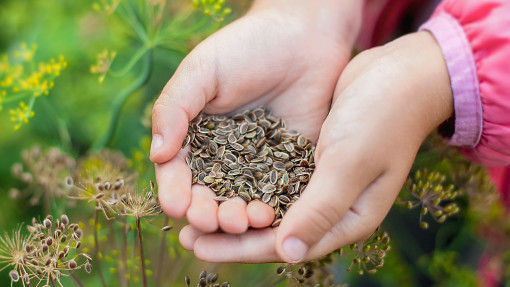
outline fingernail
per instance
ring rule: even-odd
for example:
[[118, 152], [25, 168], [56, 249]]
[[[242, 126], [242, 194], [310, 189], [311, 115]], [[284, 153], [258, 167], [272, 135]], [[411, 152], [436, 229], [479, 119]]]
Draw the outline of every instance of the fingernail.
[[294, 237], [288, 237], [283, 243], [283, 250], [287, 258], [288, 258], [294, 262], [298, 262], [302, 260], [305, 256], [307, 251], [307, 246], [300, 240]]
[[161, 147], [163, 143], [163, 139], [161, 135], [157, 134], [154, 134], [152, 138], [150, 153], [152, 155]]

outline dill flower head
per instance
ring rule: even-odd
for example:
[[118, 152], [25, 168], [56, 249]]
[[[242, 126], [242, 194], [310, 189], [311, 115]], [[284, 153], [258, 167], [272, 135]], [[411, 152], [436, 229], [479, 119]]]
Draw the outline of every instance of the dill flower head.
[[34, 239], [32, 234], [25, 235], [21, 233], [21, 226], [13, 231], [10, 236], [7, 232], [2, 236], [0, 236], [0, 266], [4, 265], [0, 270], [1, 271], [7, 268], [13, 269], [9, 273], [12, 282], [17, 282], [21, 280], [24, 287], [34, 275], [34, 270], [28, 261], [30, 258], [30, 252], [32, 248]]
[[111, 66], [116, 55], [116, 52], [112, 51], [105, 50], [96, 56], [97, 59], [96, 64], [91, 66], [89, 71], [93, 74], [98, 74], [99, 76], [98, 80], [100, 84], [101, 83], [103, 82]]
[[31, 225], [27, 225], [28, 235], [23, 235], [20, 228], [13, 231], [11, 237], [7, 234], [0, 238], [0, 265], [6, 265], [0, 269], [13, 268], [9, 273], [12, 282], [17, 282], [21, 280], [23, 286], [31, 286], [32, 282], [36, 282], [37, 287], [41, 284], [49, 285], [54, 283], [55, 281], [60, 282], [61, 276], [68, 276], [68, 271], [77, 270], [83, 268], [88, 272], [92, 270], [91, 257], [87, 254], [77, 252], [81, 245], [81, 240], [83, 233], [76, 223], [70, 223], [67, 215], [63, 215], [58, 219], [54, 220], [51, 216], [47, 216], [44, 220], [39, 221], [34, 218]]
[[91, 154], [80, 160], [77, 175], [76, 175], [78, 183], [73, 185], [73, 194], [70, 198], [96, 203], [96, 208], [102, 211], [107, 219], [111, 215], [118, 215], [117, 208], [121, 202], [121, 198], [125, 197], [126, 193], [134, 187], [136, 180], [136, 174], [128, 168], [128, 162], [121, 153], [105, 150], [99, 153]]
[[27, 228], [34, 238], [31, 248], [30, 257], [30, 265], [35, 271], [35, 279], [38, 285], [45, 282], [46, 286], [55, 281], [60, 282], [61, 276], [68, 276], [68, 272], [84, 268], [86, 272], [90, 272], [92, 268], [91, 264], [92, 259], [88, 254], [77, 252], [81, 245], [81, 240], [83, 236], [83, 232], [76, 223], [71, 223], [68, 217], [64, 214], [59, 219], [55, 219], [51, 216], [47, 216], [44, 220], [39, 221], [34, 218], [31, 225], [27, 226]]
[[21, 193], [11, 193], [13, 197], [22, 194], [30, 197], [29, 202], [32, 205], [39, 204], [42, 197], [45, 204], [49, 203], [51, 198], [59, 198], [68, 195], [70, 189], [68, 179], [70, 173], [70, 169], [74, 168], [75, 162], [73, 158], [64, 153], [59, 148], [53, 148], [43, 151], [39, 145], [22, 152], [22, 163], [15, 164], [12, 168], [12, 174], [27, 186]]
[[2, 55], [0, 59], [0, 110], [1, 112], [3, 103], [17, 103], [17, 107], [9, 109], [10, 119], [14, 125], [14, 129], [17, 130], [24, 124], [28, 123], [29, 119], [34, 116], [33, 108], [36, 99], [42, 95], [48, 95], [50, 90], [53, 88], [55, 79], [60, 76], [62, 70], [67, 67], [67, 62], [62, 55], [57, 59], [51, 59], [46, 62], [35, 63], [34, 58], [37, 47], [34, 45], [21, 44], [19, 48], [10, 56], [6, 55]]
[[118, 207], [120, 208], [118, 214], [126, 216], [133, 216], [137, 218], [137, 219], [159, 215], [162, 211], [158, 201], [155, 197], [152, 182], [151, 183], [151, 188], [149, 191], [145, 191], [138, 193], [128, 193], [123, 196], [121, 201], [122, 205]]
[[[389, 244], [390, 238], [387, 233], [378, 230], [367, 239], [362, 241], [351, 244], [349, 248], [354, 254], [351, 264], [347, 269], [349, 272], [356, 266], [360, 275], [362, 275], [366, 272], [370, 274], [376, 273], [378, 269], [381, 269], [384, 265], [384, 259], [387, 252], [392, 248]], [[341, 249], [341, 253], [342, 255], [345, 249]]]
[[445, 222], [447, 218], [459, 212], [459, 207], [453, 200], [459, 195], [459, 191], [455, 190], [454, 184], [445, 184], [446, 177], [438, 172], [430, 172], [426, 170], [418, 170], [414, 175], [413, 179], [409, 179], [404, 186], [404, 190], [406, 194], [401, 195], [395, 203], [403, 205], [410, 209], [420, 208], [420, 216], [419, 220], [421, 228], [426, 229], [430, 226], [423, 218], [428, 214], [437, 222], [441, 223]]

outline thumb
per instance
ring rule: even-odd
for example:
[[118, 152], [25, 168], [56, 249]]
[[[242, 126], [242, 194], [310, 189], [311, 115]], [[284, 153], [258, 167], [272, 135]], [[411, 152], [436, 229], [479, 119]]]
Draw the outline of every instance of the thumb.
[[279, 255], [284, 261], [294, 263], [301, 261], [307, 256], [309, 250], [313, 248], [343, 217], [361, 192], [379, 175], [374, 172], [366, 171], [366, 167], [369, 163], [369, 156], [363, 158], [355, 157], [356, 152], [339, 152], [332, 150], [322, 154], [317, 161], [317, 166], [308, 185], [299, 199], [291, 207], [285, 215], [279, 227], [276, 237], [276, 248]]
[[180, 149], [187, 133], [188, 123], [203, 109], [206, 104], [214, 98], [217, 84], [215, 73], [214, 61], [214, 57], [207, 57], [203, 56], [199, 47], [189, 54], [182, 62], [172, 77], [166, 85], [154, 105], [152, 113], [152, 141], [150, 155], [151, 162], [162, 163], [167, 161], [174, 157]]

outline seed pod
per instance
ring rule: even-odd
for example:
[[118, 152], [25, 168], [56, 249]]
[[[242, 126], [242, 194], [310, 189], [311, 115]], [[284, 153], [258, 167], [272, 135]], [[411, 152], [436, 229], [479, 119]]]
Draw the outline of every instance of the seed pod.
[[74, 185], [74, 182], [71, 176], [67, 176], [65, 180], [65, 182], [66, 186], [70, 187]]
[[9, 276], [11, 279], [11, 281], [16, 282], [18, 282], [20, 278], [20, 277], [17, 271], [16, 270], [12, 270], [9, 272]]
[[88, 262], [87, 262], [84, 267], [84, 268], [87, 273], [91, 273], [92, 269], [92, 265]]
[[52, 225], [52, 223], [50, 219], [46, 218], [43, 222], [43, 226], [47, 229], [50, 229]]
[[75, 260], [71, 259], [68, 263], [69, 268], [71, 269], [75, 269], [77, 266], [77, 264]]
[[207, 283], [212, 284], [210, 283], [215, 283], [217, 280], [218, 279], [218, 275], [215, 273], [210, 273], [209, 275], [208, 273], [207, 279]]
[[279, 266], [277, 269], [276, 273], [279, 275], [283, 274], [284, 273], [286, 269], [285, 266]]

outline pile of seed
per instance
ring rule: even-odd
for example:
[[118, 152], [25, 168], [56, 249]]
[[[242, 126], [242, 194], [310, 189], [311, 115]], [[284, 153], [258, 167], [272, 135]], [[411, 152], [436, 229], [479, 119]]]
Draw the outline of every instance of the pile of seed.
[[271, 115], [269, 111], [263, 108], [258, 108], [228, 117], [215, 115], [211, 116], [200, 114], [190, 123], [183, 147], [190, 146], [190, 151], [185, 159], [192, 172], [192, 182], [207, 186], [216, 192], [216, 201], [224, 201], [233, 196], [239, 196], [247, 202], [258, 199], [274, 208], [275, 212], [275, 220], [271, 226], [278, 226], [287, 209], [297, 200], [307, 184], [315, 167], [314, 158], [315, 148], [307, 137], [301, 135], [296, 131], [287, 129], [284, 121]]

